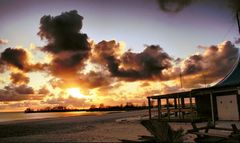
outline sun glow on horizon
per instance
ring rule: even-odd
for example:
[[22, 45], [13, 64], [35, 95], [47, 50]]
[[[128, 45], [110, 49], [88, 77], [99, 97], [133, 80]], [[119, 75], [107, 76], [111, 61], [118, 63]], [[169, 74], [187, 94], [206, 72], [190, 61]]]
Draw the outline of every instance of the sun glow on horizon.
[[79, 88], [69, 88], [65, 91], [67, 91], [67, 93], [74, 97], [79, 98], [86, 98], [86, 96], [81, 93]]

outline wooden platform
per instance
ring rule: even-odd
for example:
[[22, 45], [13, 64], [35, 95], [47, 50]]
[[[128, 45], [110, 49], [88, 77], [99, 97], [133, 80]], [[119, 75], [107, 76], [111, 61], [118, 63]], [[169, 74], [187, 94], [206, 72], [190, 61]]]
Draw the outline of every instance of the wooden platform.
[[166, 117], [164, 118], [159, 119], [155, 118], [151, 119], [153, 120], [157, 120], [161, 122], [161, 121], [164, 122], [175, 122], [190, 123], [194, 123], [192, 122], [197, 123], [202, 122], [206, 122], [209, 120], [207, 118], [203, 118], [197, 117], [199, 118], [192, 118], [194, 119], [190, 118], [186, 118], [182, 119], [176, 118], [170, 118], [170, 119]]
[[[193, 122], [192, 125], [193, 129], [189, 130], [188, 129], [188, 133], [197, 135], [198, 139], [197, 137], [196, 142], [217, 142], [221, 141], [232, 142], [240, 142], [240, 130], [235, 126], [237, 125], [233, 124], [232, 123], [231, 128], [216, 127], [215, 125], [211, 124], [211, 122], [208, 122], [206, 126], [202, 127], [197, 127], [196, 123]], [[228, 131], [229, 133], [230, 134], [225, 134], [209, 133], [209, 130], [215, 130], [224, 131]]]

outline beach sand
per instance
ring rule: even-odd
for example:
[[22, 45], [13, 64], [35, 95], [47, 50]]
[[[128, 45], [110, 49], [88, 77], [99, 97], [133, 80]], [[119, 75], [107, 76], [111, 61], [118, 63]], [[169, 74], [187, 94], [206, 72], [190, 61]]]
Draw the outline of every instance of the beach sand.
[[121, 142], [122, 139], [133, 140], [137, 140], [140, 135], [151, 135], [140, 123], [139, 119], [143, 118], [147, 118], [147, 110], [144, 111], [136, 111], [115, 113], [96, 116], [80, 116], [57, 118], [42, 119], [34, 120], [14, 121], [8, 122], [4, 122], [0, 123], [0, 142]]
[[[63, 142], [121, 142], [121, 140], [130, 140], [137, 141], [141, 135], [147, 136], [151, 136], [149, 132], [140, 124], [140, 120], [148, 118], [148, 113], [147, 109], [142, 111], [135, 111], [115, 113], [96, 116], [79, 116], [58, 118], [54, 118], [33, 120], [16, 121], [8, 122], [4, 122], [0, 123], [0, 142]], [[188, 123], [170, 123], [170, 125], [173, 129], [177, 129], [182, 128], [186, 131], [187, 129], [191, 129], [191, 125]], [[193, 142], [195, 137], [194, 135], [188, 134], [184, 136], [184, 142]]]

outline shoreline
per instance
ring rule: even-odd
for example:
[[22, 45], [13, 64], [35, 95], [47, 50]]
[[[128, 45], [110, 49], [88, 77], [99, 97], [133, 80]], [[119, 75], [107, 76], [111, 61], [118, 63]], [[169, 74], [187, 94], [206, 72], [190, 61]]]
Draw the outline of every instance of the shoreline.
[[[5, 121], [0, 121], [0, 125], [7, 124], [23, 123], [32, 122], [42, 121], [42, 122], [50, 120], [60, 120], [65, 118], [69, 118], [73, 117], [78, 118], [86, 116], [90, 116], [94, 117], [95, 116], [99, 116], [109, 114], [122, 113], [126, 111], [110, 111], [94, 112], [88, 112], [82, 111], [86, 114], [76, 115], [61, 116], [59, 117], [49, 117], [37, 118], [33, 119], [35, 118], [24, 119], [20, 119]], [[26, 114], [23, 112], [12, 112], [15, 113], [21, 113]], [[27, 113], [30, 114], [32, 113]], [[43, 113], [45, 113], [44, 111]], [[65, 111], [64, 113], [66, 113]], [[33, 114], [35, 114], [34, 112]]]
[[127, 112], [105, 114], [95, 116], [91, 115], [87, 116], [77, 116], [54, 118], [26, 120], [5, 122], [0, 123], [0, 138], [1, 142], [120, 142], [121, 139], [137, 140], [139, 135], [150, 135], [150, 133], [141, 125], [139, 121], [135, 120], [135, 119], [129, 122], [127, 121], [121, 121], [117, 122], [116, 119], [131, 118], [136, 118], [141, 116], [147, 113], [147, 111], [133, 111]]
[[[0, 142], [65, 142], [122, 142], [122, 140], [139, 141], [139, 136], [152, 136], [148, 130], [145, 127], [141, 125], [140, 121], [148, 118], [148, 110], [140, 111], [120, 112], [107, 114], [95, 115], [84, 115], [63, 117], [51, 118], [38, 119], [24, 120], [5, 122], [0, 122]], [[169, 123], [172, 129], [176, 130], [182, 128], [185, 132], [189, 129], [193, 129], [190, 123]], [[236, 123], [237, 127], [240, 128], [240, 122], [220, 122], [220, 121], [216, 123], [219, 126], [226, 127], [230, 127], [232, 123]], [[185, 134], [183, 138], [184, 138], [184, 142], [194, 142], [196, 135], [189, 134]], [[206, 122], [198, 124], [202, 126], [206, 125]]]

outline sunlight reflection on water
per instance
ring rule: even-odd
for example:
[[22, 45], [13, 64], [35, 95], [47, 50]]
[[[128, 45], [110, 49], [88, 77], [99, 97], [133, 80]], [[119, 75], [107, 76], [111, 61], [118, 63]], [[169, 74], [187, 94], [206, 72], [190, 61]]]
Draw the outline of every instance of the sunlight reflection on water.
[[16, 112], [0, 112], [0, 122], [10, 121], [21, 120], [38, 119], [49, 118], [64, 117], [77, 116], [94, 115], [100, 115], [108, 113], [109, 112], [88, 112], [83, 111], [79, 112], [59, 112], [37, 113], [32, 113]]

